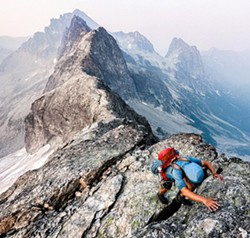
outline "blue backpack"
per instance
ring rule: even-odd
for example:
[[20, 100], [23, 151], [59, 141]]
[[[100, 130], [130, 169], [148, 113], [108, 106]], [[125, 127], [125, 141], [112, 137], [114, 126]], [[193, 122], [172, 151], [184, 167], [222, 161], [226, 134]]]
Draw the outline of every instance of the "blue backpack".
[[174, 163], [175, 164], [171, 164], [172, 167], [177, 169], [182, 170], [182, 171], [187, 178], [189, 179], [191, 183], [196, 184], [201, 184], [205, 177], [204, 172], [202, 168], [199, 164], [189, 161], [189, 159], [188, 158], [184, 158], [180, 160], [184, 160], [188, 162], [181, 166], [178, 165]]
[[[172, 172], [174, 168], [181, 170], [184, 174], [184, 176], [188, 178], [190, 181], [192, 183], [197, 185], [198, 184], [202, 184], [200, 183], [204, 180], [205, 176], [204, 172], [202, 168], [199, 164], [192, 162], [187, 158], [182, 158], [178, 160], [180, 160], [188, 162], [189, 163], [185, 163], [182, 167], [174, 163], [172, 163], [168, 166], [172, 166]], [[162, 166], [162, 162], [158, 160], [155, 160], [152, 165], [151, 168], [152, 173], [156, 175], [159, 173], [158, 169], [160, 166], [163, 170], [164, 175], [167, 168], [165, 168]], [[163, 178], [162, 173], [161, 172], [162, 179], [166, 181], [168, 180], [165, 175]]]

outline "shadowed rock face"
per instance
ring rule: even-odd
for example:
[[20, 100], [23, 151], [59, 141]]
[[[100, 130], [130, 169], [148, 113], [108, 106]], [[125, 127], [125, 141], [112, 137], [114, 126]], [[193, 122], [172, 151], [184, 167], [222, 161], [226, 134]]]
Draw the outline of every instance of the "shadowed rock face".
[[[87, 33], [85, 23], [79, 18], [74, 18], [71, 25], [64, 38], [67, 39], [62, 47], [63, 51], [53, 74], [51, 75], [45, 88], [45, 93], [59, 86], [70, 78], [69, 77], [72, 73], [76, 74], [76, 72], [80, 75], [82, 71], [92, 76], [95, 76], [99, 78], [115, 92], [119, 94], [124, 100], [135, 98], [137, 94], [133, 80], [130, 76], [127, 66], [121, 51], [114, 38], [107, 33], [105, 29], [101, 27]], [[75, 37], [71, 37], [72, 33]]]

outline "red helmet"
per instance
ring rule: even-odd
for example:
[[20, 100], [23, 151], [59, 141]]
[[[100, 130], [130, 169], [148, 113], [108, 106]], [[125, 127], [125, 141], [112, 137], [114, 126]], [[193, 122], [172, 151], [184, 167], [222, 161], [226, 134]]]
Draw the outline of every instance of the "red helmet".
[[173, 159], [176, 159], [174, 158], [178, 157], [178, 152], [173, 148], [168, 148], [163, 150], [159, 153], [158, 158], [158, 160], [160, 160], [164, 162], [171, 163]]

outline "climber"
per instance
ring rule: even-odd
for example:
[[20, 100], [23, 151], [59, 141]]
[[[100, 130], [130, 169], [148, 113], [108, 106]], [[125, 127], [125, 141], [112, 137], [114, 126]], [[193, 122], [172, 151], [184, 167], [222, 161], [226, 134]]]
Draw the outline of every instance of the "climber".
[[168, 202], [164, 195], [171, 187], [173, 182], [175, 182], [179, 190], [179, 192], [175, 199], [179, 202], [185, 205], [190, 205], [193, 203], [189, 199], [202, 203], [212, 212], [217, 210], [220, 206], [218, 202], [214, 198], [210, 199], [197, 194], [193, 191], [203, 182], [207, 175], [205, 170], [209, 169], [213, 176], [213, 178], [217, 178], [223, 181], [223, 177], [219, 174], [215, 170], [211, 163], [205, 160], [201, 160], [197, 158], [189, 157], [180, 157], [179, 152], [173, 148], [168, 148], [161, 151], [158, 156], [158, 160], [154, 161], [151, 167], [152, 172], [160, 177], [161, 188], [157, 195], [159, 199], [162, 203], [167, 204]]

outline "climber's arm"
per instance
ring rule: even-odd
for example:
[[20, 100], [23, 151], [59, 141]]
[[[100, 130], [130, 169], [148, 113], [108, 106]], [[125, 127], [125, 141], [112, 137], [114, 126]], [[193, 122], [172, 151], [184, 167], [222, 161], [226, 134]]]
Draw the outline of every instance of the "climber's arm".
[[219, 178], [221, 182], [222, 180], [223, 182], [223, 177], [219, 174], [217, 174], [214, 168], [210, 162], [205, 160], [202, 160], [202, 166], [204, 166], [208, 168], [212, 174], [214, 178]]
[[203, 203], [212, 213], [212, 211], [216, 211], [219, 207], [220, 206], [216, 200], [217, 199], [209, 199], [199, 195], [189, 190], [188, 188], [184, 187], [181, 190], [181, 194], [186, 197], [187, 197], [192, 200], [198, 202]]

